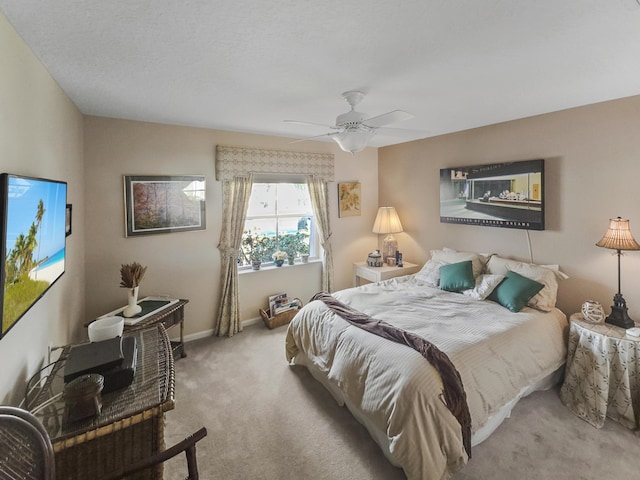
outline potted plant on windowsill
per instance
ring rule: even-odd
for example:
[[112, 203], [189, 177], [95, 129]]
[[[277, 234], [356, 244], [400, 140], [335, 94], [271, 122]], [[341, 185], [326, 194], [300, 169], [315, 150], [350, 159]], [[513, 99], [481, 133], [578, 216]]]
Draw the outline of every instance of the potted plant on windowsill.
[[259, 234], [256, 229], [253, 233], [246, 231], [243, 236], [244, 238], [241, 248], [241, 255], [245, 257], [245, 262], [251, 264], [253, 270], [259, 270], [261, 266], [262, 260], [268, 248], [268, 243], [269, 239], [267, 236]]
[[288, 256], [288, 253], [280, 250], [275, 251], [272, 256], [277, 267], [281, 267], [283, 265], [284, 261]]
[[297, 254], [304, 255], [309, 253], [309, 246], [307, 241], [309, 234], [300, 230], [295, 233], [280, 236], [278, 243], [280, 248], [288, 254], [288, 260], [290, 265], [293, 265]]

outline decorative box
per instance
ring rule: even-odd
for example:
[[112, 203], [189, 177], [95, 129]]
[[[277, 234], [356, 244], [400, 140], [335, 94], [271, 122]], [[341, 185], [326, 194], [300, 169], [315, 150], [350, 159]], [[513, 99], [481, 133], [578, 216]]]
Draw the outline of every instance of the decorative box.
[[379, 250], [375, 250], [375, 251], [369, 254], [367, 260], [367, 265], [371, 267], [382, 267], [383, 265], [383, 260]]

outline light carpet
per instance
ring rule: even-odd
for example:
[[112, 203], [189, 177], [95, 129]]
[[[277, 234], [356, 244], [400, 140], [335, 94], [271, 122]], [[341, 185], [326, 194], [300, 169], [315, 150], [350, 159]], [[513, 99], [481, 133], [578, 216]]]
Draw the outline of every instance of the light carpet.
[[[209, 435], [198, 443], [197, 454], [200, 476], [207, 480], [239, 480], [258, 479], [297, 480], [306, 479], [393, 480], [406, 478], [402, 471], [389, 463], [363, 427], [302, 367], [291, 367], [285, 362], [284, 349], [286, 326], [270, 331], [260, 324], [247, 327], [232, 338], [209, 337], [186, 344], [188, 357], [176, 360], [176, 409], [167, 413], [166, 444], [172, 445], [204, 425]], [[452, 479], [457, 480], [523, 480], [544, 479], [599, 480], [640, 478], [640, 435], [608, 419], [603, 429], [596, 429], [575, 416], [560, 403], [557, 389], [535, 393], [519, 402], [512, 414], [488, 440], [473, 448], [473, 459]], [[182, 455], [166, 463], [165, 479], [177, 479], [186, 477], [186, 463]]]

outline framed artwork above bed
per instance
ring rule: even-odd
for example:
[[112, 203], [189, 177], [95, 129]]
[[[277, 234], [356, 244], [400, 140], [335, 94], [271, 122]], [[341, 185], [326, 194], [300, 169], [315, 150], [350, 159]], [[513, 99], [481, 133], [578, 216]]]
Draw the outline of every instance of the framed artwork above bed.
[[545, 214], [544, 159], [530, 160], [459, 167], [445, 168], [440, 170], [440, 223], [452, 223], [522, 229], [545, 230]]

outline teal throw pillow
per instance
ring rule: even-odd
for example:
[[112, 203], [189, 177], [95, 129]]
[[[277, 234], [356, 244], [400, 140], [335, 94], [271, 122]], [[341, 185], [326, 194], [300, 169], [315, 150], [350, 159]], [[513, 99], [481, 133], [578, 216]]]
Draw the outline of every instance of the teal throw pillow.
[[544, 285], [512, 271], [508, 271], [505, 278], [493, 291], [489, 296], [488, 299], [498, 303], [513, 312], [518, 312], [526, 305], [528, 301], [542, 289]]
[[444, 265], [440, 267], [440, 280], [439, 289], [454, 292], [459, 292], [465, 290], [475, 288], [475, 280], [473, 275], [472, 260], [457, 263]]

